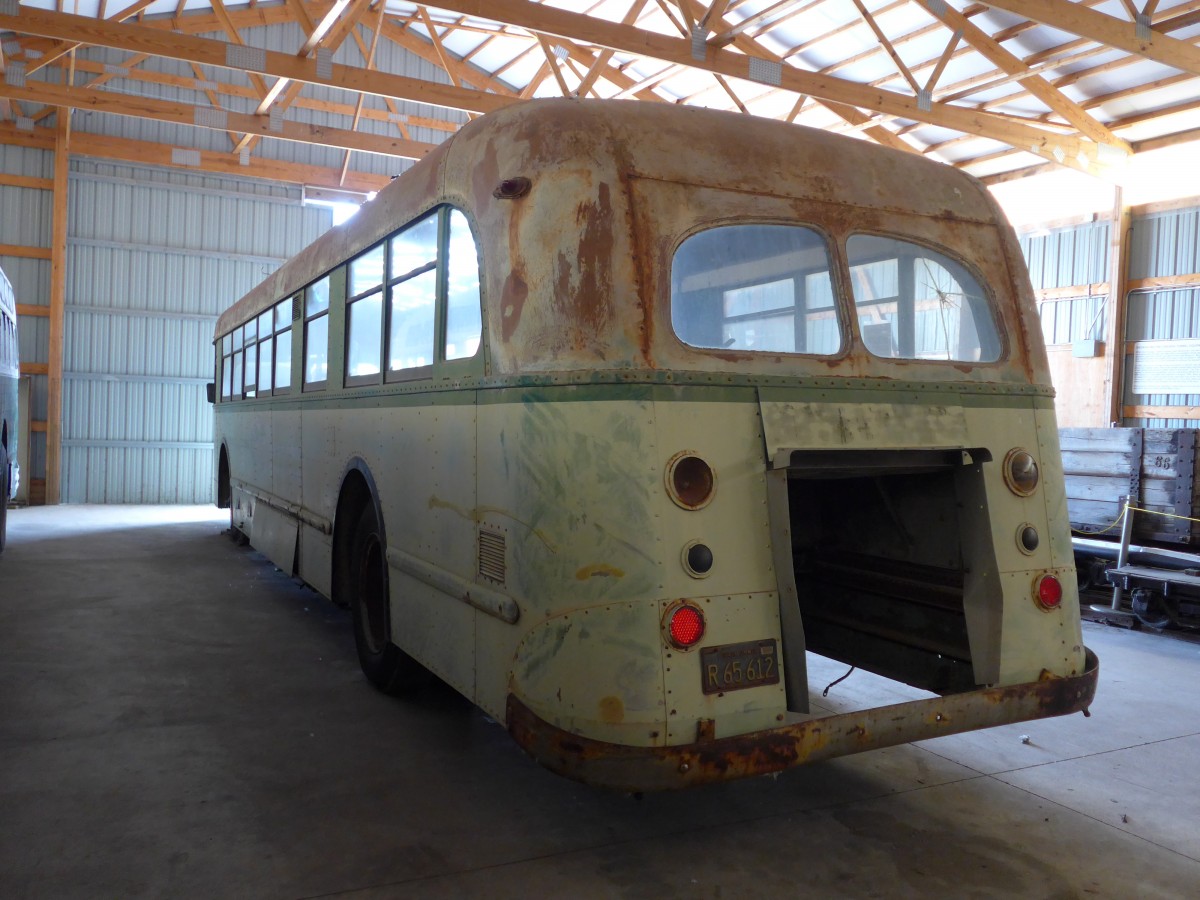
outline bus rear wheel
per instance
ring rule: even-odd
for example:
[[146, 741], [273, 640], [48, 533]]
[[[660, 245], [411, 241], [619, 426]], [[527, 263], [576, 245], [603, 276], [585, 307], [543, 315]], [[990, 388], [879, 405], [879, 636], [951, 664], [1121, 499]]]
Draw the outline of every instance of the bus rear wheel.
[[403, 692], [419, 682], [424, 669], [391, 641], [391, 622], [386, 551], [374, 506], [368, 503], [357, 521], [351, 543], [349, 588], [356, 647], [361, 668], [370, 682], [381, 691], [391, 694]]

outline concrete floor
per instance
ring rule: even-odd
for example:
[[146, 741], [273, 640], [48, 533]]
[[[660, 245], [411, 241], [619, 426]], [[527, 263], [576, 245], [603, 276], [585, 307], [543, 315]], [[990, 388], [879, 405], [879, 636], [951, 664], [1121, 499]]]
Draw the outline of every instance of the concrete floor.
[[[67, 507], [13, 510], [7, 549], [0, 561], [0, 897], [494, 898], [989, 897], [1195, 897], [1200, 878], [1200, 645], [1085, 623], [1085, 638], [1101, 659], [1101, 684], [1091, 716], [1029, 723], [848, 757], [765, 778], [640, 799], [595, 791], [553, 775], [531, 762], [498, 726], [447, 689], [434, 687], [412, 700], [389, 699], [369, 688], [356, 667], [348, 616], [221, 535], [227, 519], [213, 508]], [[906, 690], [857, 672], [830, 693], [836, 707], [889, 701]], [[817, 664], [812, 681], [833, 681], [845, 668]]]

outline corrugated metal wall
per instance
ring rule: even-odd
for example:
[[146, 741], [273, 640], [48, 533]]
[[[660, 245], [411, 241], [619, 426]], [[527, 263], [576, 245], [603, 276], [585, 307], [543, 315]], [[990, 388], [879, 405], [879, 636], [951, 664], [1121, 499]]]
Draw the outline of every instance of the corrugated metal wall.
[[[51, 238], [52, 200], [51, 191], [0, 185], [0, 243], [39, 248], [49, 247]], [[44, 305], [48, 302], [51, 266], [49, 260], [0, 255], [0, 265], [10, 279], [17, 304]], [[53, 154], [43, 150], [0, 144], [0, 171], [17, 176], [50, 179], [53, 175]], [[21, 314], [18, 318], [20, 359], [26, 363], [48, 363], [48, 319]], [[29, 471], [21, 476], [27, 487], [29, 477], [43, 477], [45, 470], [45, 433], [31, 432], [26, 428], [30, 443]], [[35, 375], [32, 379], [31, 411], [22, 410], [24, 421], [46, 419], [47, 377]]]
[[167, 170], [152, 170], [76, 158], [71, 162], [64, 364], [62, 497], [65, 502], [199, 503], [212, 501], [212, 412], [205, 396], [205, 384], [212, 379], [212, 333], [218, 314], [330, 226], [328, 209], [301, 206], [299, 189]]
[[[1047, 289], [1103, 283], [1108, 279], [1108, 253], [1110, 226], [1109, 221], [1096, 221], [1081, 225], [1022, 235], [1020, 241], [1034, 289]], [[1048, 345], [1065, 344], [1087, 338], [1104, 339], [1106, 294], [1081, 292], [1080, 296], [1039, 303], [1039, 311], [1045, 340]]]
[[[1200, 206], [1134, 217], [1130, 256], [1130, 279], [1139, 279], [1170, 276], [1185, 276], [1200, 273]], [[1149, 341], [1190, 338], [1200, 339], [1200, 277], [1193, 286], [1173, 286], [1169, 289], [1132, 291], [1128, 301], [1127, 341]], [[1200, 406], [1200, 383], [1194, 392], [1185, 394], [1134, 394], [1130, 388], [1132, 383], [1131, 372], [1127, 369], [1125, 399], [1126, 405]], [[1125, 424], [1159, 428], [1198, 427], [1196, 420], [1154, 418], [1125, 419]]]
[[[1028, 233], [1019, 237], [1034, 289], [1090, 285], [1108, 281], [1110, 222], [1097, 221], [1066, 228]], [[1200, 274], [1200, 205], [1134, 216], [1127, 259], [1130, 280]], [[1200, 278], [1194, 286], [1133, 290], [1127, 299], [1126, 341], [1152, 341], [1200, 337]], [[1046, 344], [1064, 344], [1087, 338], [1104, 339], [1107, 295], [1088, 296], [1081, 290], [1080, 296], [1040, 303], [1040, 313]], [[1125, 406], [1200, 406], [1200, 383], [1195, 394], [1135, 394], [1130, 390], [1132, 357], [1127, 357]], [[1125, 419], [1126, 425], [1162, 428], [1197, 427], [1194, 419]]]

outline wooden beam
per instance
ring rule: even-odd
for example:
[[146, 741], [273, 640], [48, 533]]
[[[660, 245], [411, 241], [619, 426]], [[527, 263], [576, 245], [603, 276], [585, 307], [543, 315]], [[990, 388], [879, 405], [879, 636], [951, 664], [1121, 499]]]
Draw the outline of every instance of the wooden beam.
[[1129, 291], [1144, 291], [1182, 289], [1200, 286], [1200, 273], [1192, 273], [1168, 276], [1155, 276], [1138, 279], [1132, 279], [1128, 281], [1127, 287]]
[[50, 248], [35, 247], [22, 245], [0, 244], [0, 256], [8, 256], [20, 258], [40, 259], [47, 260], [51, 259], [51, 252]]
[[1015, 13], [1036, 22], [1055, 28], [1186, 71], [1200, 74], [1200, 48], [1186, 41], [1170, 37], [1151, 29], [1145, 38], [1139, 37], [1131, 22], [1079, 5], [1058, 0], [986, 0], [989, 6]]
[[826, 100], [988, 137], [1035, 153], [1065, 166], [1095, 173], [1105, 169], [1098, 162], [1100, 144], [1016, 123], [972, 110], [935, 103], [927, 110], [920, 109], [916, 98], [844, 80], [803, 71], [790, 65], [774, 63], [740, 53], [708, 47], [703, 60], [694, 58], [690, 41], [522, 0], [438, 0], [435, 6], [458, 13], [496, 20], [620, 51], [633, 53], [760, 84], [768, 83], [794, 93], [804, 93]]
[[1037, 74], [1033, 73], [1027, 65], [972, 22], [944, 2], [935, 3], [930, 0], [917, 0], [930, 14], [940, 19], [951, 29], [960, 33], [980, 54], [1009, 75], [1019, 77], [1024, 88], [1092, 140], [1112, 146], [1127, 155], [1132, 153], [1130, 146]]
[[16, 307], [18, 315], [22, 315], [36, 317], [49, 317], [50, 313], [49, 307], [40, 305], [17, 303]]
[[[29, 62], [26, 71], [27, 76], [50, 64], [79, 47], [79, 43], [66, 41], [59, 42], [44, 50], [39, 58]], [[134, 3], [112, 16], [110, 21], [121, 22], [133, 17], [152, 4], [156, 0], [137, 0]], [[98, 18], [103, 18], [102, 12]]]
[[23, 7], [20, 16], [0, 15], [0, 30], [75, 40], [81, 43], [108, 47], [230, 69], [287, 78], [296, 81], [479, 113], [489, 112], [510, 105], [516, 100], [480, 91], [433, 83], [409, 77], [335, 64], [329, 77], [318, 75], [316, 60], [273, 51], [250, 48], [240, 51], [238, 45], [216, 40], [129, 24], [117, 24], [64, 13], [52, 13]]
[[[222, 152], [192, 150], [190, 155], [197, 163], [180, 161], [176, 146], [89, 133], [74, 146], [75, 155], [114, 160], [139, 165], [160, 166], [247, 178], [251, 178], [336, 189], [364, 194], [380, 190], [390, 182], [391, 177], [350, 171], [344, 184], [339, 184], [340, 169], [253, 158], [244, 166], [234, 157]], [[14, 138], [30, 136], [38, 140], [39, 149], [53, 149], [52, 131], [49, 146], [43, 146], [43, 138], [49, 129], [39, 128], [31, 136], [8, 123], [0, 123], [0, 144], [14, 143]]]
[[1123, 407], [1122, 414], [1126, 418], [1169, 419], [1200, 420], [1200, 406], [1190, 406], [1184, 405], [1164, 406], [1134, 405]]
[[23, 375], [49, 375], [49, 364], [45, 363], [23, 362], [20, 363], [20, 373]]
[[1130, 208], [1125, 202], [1123, 188], [1115, 185], [1110, 234], [1109, 269], [1111, 286], [1107, 304], [1108, 320], [1106, 324], [1105, 337], [1107, 346], [1113, 350], [1107, 354], [1105, 388], [1107, 404], [1105, 408], [1110, 423], [1121, 424], [1123, 406], [1125, 354], [1118, 350], [1125, 345], [1128, 288], [1129, 249], [1132, 220]]
[[921, 91], [921, 87], [886, 35], [860, 0], [852, 0], [860, 15], [874, 34], [877, 40], [892, 60], [898, 72], [908, 83], [915, 95]]
[[[818, 102], [853, 127], [861, 128], [864, 133], [879, 144], [909, 153], [920, 153], [917, 149], [852, 105], [844, 104], [826, 100], [818, 100]], [[734, 38], [736, 48], [747, 55], [768, 59], [781, 65], [785, 64], [784, 57], [768, 52], [764, 47], [745, 35], [739, 35]], [[693, 7], [697, 9], [699, 0], [691, 0]], [[729, 24], [721, 19], [719, 24], [723, 26]], [[791, 117], [799, 114], [799, 109]], [[801, 92], [800, 97], [808, 96]]]
[[[204, 93], [214, 108], [220, 108], [219, 97], [228, 96], [257, 101], [260, 97], [251, 87], [222, 82], [202, 85], [206, 80], [203, 76], [191, 77], [128, 68], [123, 74], [111, 76], [158, 85], [165, 85]], [[358, 105], [308, 98], [300, 95], [292, 105], [302, 108], [352, 117]], [[455, 132], [459, 127], [458, 123], [426, 116], [410, 115], [407, 118], [410, 124], [446, 132]], [[78, 60], [76, 66], [78, 71], [101, 75], [105, 73], [104, 65], [96, 61]], [[361, 117], [386, 122], [391, 119], [387, 111], [365, 107], [361, 112]], [[102, 82], [96, 79], [78, 87], [84, 89], [92, 89]]]
[[289, 121], [282, 122], [278, 131], [272, 131], [269, 118], [143, 97], [66, 87], [61, 85], [33, 81], [20, 88], [13, 87], [6, 82], [0, 82], [0, 96], [44, 104], [82, 109], [228, 131], [232, 131], [296, 142], [363, 151], [410, 159], [421, 159], [438, 145]]
[[[333, 10], [315, 26], [297, 56], [303, 58], [310, 56], [317, 45], [331, 52], [338, 49], [347, 36], [355, 29], [361, 16], [367, 10], [370, 0], [354, 0], [356, 7], [341, 20], [336, 22], [336, 28], [330, 29], [334, 22], [329, 18]], [[276, 80], [255, 110], [257, 115], [266, 115], [273, 107], [281, 115], [296, 99], [304, 86], [302, 82], [291, 82], [287, 79], [281, 78]], [[239, 153], [244, 149], [252, 149], [261, 138], [261, 134], [245, 134], [235, 145], [232, 152]], [[279, 94], [286, 86], [286, 92], [280, 100]], [[313, 41], [319, 31], [321, 37]], [[333, 8], [338, 9], [339, 0]]]
[[46, 459], [46, 504], [59, 504], [61, 487], [62, 422], [62, 404], [68, 217], [68, 182], [71, 133], [69, 110], [60, 109], [57, 116], [54, 157], [51, 262], [49, 302], [48, 373]]
[[1077, 285], [1054, 288], [1043, 288], [1034, 290], [1035, 299], [1039, 302], [1055, 302], [1063, 300], [1087, 297], [1106, 296], [1110, 294], [1111, 286], [1109, 282]]

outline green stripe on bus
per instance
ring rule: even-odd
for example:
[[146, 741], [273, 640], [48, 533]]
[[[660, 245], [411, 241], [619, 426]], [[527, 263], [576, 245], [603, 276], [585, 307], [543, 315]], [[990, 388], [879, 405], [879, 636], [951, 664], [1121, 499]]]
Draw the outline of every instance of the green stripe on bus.
[[1053, 409], [1053, 397], [1044, 389], [1023, 385], [910, 382], [889, 382], [886, 387], [872, 379], [793, 379], [786, 383], [774, 377], [765, 385], [745, 376], [728, 376], [719, 383], [683, 378], [669, 382], [624, 378], [580, 382], [533, 376], [521, 376], [509, 379], [477, 379], [445, 385], [393, 385], [319, 392], [220, 403], [216, 410], [221, 413], [297, 409], [354, 409], [456, 406], [482, 404], [615, 401], [696, 402], [750, 403], [754, 402], [885, 403], [904, 405], [942, 404], [973, 408], [1022, 409]]

